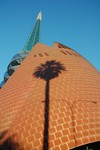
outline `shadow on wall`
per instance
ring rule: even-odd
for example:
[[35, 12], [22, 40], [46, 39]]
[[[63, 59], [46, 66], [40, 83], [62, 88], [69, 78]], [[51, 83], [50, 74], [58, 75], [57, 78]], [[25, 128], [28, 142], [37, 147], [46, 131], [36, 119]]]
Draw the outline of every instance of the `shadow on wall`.
[[95, 142], [81, 146], [71, 149], [72, 150], [100, 150], [100, 141], [96, 142]]
[[38, 78], [42, 79], [46, 81], [45, 94], [45, 102], [44, 100], [45, 104], [44, 117], [45, 121], [44, 119], [44, 135], [43, 146], [43, 150], [48, 150], [49, 148], [48, 137], [49, 139], [49, 130], [48, 132], [49, 126], [49, 92], [50, 84], [50, 80], [55, 78], [58, 77], [61, 72], [66, 70], [64, 66], [59, 62], [58, 62], [55, 60], [50, 60], [52, 61], [47, 61], [43, 64], [39, 64], [41, 65], [37, 67], [33, 75], [34, 76], [37, 78]]
[[13, 142], [12, 138], [13, 140], [13, 137], [11, 137], [5, 138], [5, 137], [7, 133], [7, 131], [5, 131], [1, 133], [0, 136], [0, 150], [16, 150], [21, 147], [20, 146], [18, 143]]

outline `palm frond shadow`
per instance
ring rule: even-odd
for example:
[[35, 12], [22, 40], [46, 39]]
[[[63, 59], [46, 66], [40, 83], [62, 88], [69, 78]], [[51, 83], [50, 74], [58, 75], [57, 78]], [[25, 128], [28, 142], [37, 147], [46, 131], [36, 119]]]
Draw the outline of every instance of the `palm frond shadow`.
[[50, 81], [50, 80], [55, 78], [59, 76], [60, 73], [62, 73], [62, 71], [66, 71], [66, 70], [63, 64], [62, 65], [59, 61], [53, 60], [49, 61], [47, 61], [43, 64], [42, 64], [36, 68], [36, 69], [33, 75], [34, 76], [37, 78], [38, 78], [42, 79], [46, 81], [45, 94], [45, 102], [44, 117], [45, 121], [44, 122], [44, 137], [43, 146], [43, 150], [48, 150], [49, 148], [48, 137], [49, 139], [49, 100], [50, 102], [49, 97]]
[[[0, 134], [0, 150], [17, 150], [18, 148], [20, 148], [20, 145], [18, 143], [15, 142], [14, 143], [12, 139], [13, 137], [8, 137], [8, 138], [4, 139], [6, 135], [7, 131], [5, 131]], [[4, 139], [4, 140], [3, 139]]]

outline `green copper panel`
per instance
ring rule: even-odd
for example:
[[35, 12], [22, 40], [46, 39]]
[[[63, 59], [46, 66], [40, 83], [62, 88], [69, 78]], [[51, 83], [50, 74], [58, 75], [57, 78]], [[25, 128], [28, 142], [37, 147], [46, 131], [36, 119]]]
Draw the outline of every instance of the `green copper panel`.
[[26, 43], [23, 49], [25, 51], [30, 51], [33, 47], [33, 46], [39, 42], [40, 34], [40, 22], [41, 22], [38, 18], [36, 22], [36, 23], [32, 31], [29, 36], [29, 38], [28, 38]]

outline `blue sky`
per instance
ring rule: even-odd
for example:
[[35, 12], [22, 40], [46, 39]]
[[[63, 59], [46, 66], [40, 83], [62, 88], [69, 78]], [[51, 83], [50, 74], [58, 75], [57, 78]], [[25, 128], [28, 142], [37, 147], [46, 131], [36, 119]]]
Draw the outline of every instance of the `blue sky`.
[[21, 51], [27, 39], [27, 38], [33, 27], [38, 13], [41, 9], [43, 16], [43, 17], [41, 25], [41, 32], [40, 36], [41, 42], [47, 45], [52, 46], [54, 41], [57, 41], [70, 47], [78, 52], [82, 55], [89, 61], [100, 71], [100, 0], [5, 0], [1, 0], [0, 3], [0, 81], [2, 81], [3, 77], [3, 75], [5, 72], [8, 64], [12, 58], [17, 52]]

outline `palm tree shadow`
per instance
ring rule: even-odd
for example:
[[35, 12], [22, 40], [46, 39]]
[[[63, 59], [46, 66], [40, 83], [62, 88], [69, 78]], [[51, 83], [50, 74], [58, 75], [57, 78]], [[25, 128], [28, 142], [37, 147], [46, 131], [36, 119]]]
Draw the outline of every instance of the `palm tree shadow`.
[[43, 150], [48, 150], [49, 148], [48, 137], [49, 139], [49, 94], [50, 84], [50, 80], [55, 78], [58, 77], [61, 72], [66, 70], [64, 66], [61, 63], [54, 60], [50, 60], [52, 61], [46, 61], [45, 64], [41, 64], [41, 65], [37, 67], [33, 75], [38, 78], [42, 79], [46, 81], [45, 96], [45, 106], [44, 113], [45, 111], [44, 116], [45, 120], [44, 121], [44, 133], [43, 146]]
[[13, 142], [12, 138], [14, 137], [8, 137], [7, 139], [3, 140], [3, 138], [5, 138], [7, 131], [5, 131], [1, 133], [0, 136], [0, 150], [16, 150], [21, 147], [20, 146], [18, 143], [14, 142]]

